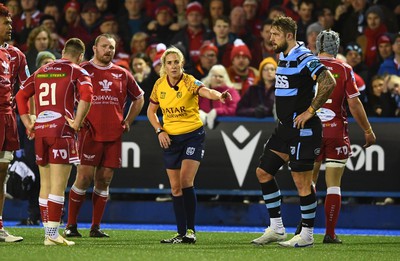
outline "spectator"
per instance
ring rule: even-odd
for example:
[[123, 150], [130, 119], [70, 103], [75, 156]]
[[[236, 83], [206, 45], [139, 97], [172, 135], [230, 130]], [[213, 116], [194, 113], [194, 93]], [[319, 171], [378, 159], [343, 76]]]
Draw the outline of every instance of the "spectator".
[[[149, 36], [147, 33], [143, 32], [138, 32], [133, 35], [131, 40], [130, 41], [130, 50], [131, 54], [146, 52], [148, 47], [147, 46], [149, 40]], [[150, 57], [149, 53], [148, 56]]]
[[109, 4], [109, 0], [95, 0], [95, 4], [99, 11], [101, 15], [101, 19], [102, 18], [108, 14], [112, 13], [111, 12]]
[[317, 23], [313, 23], [307, 27], [307, 48], [311, 50], [314, 54], [317, 54], [316, 46], [316, 42], [318, 34], [323, 30], [323, 27], [319, 24], [316, 22]]
[[261, 21], [259, 17], [257, 12], [259, 7], [259, 4], [257, 0], [245, 0], [242, 5], [245, 12], [246, 18], [246, 27], [250, 29], [252, 34], [256, 36], [259, 40], [260, 36], [261, 25]]
[[240, 95], [243, 96], [246, 91], [250, 86], [254, 85], [256, 78], [260, 75], [257, 69], [250, 66], [250, 62], [252, 58], [252, 56], [249, 49], [241, 39], [235, 39], [234, 46], [231, 52], [231, 61], [232, 61], [231, 65], [228, 69], [228, 73], [230, 78], [234, 85], [235, 89], [239, 91]]
[[252, 117], [261, 118], [274, 116], [275, 85], [275, 75], [277, 66], [277, 62], [272, 58], [268, 57], [261, 62], [259, 67], [260, 77], [256, 85], [249, 87], [245, 93], [241, 98], [238, 104], [236, 114], [238, 116]]
[[187, 25], [186, 12], [186, 8], [189, 2], [189, 0], [173, 0], [174, 6], [176, 17], [177, 24], [179, 25], [179, 28], [182, 28]]
[[298, 9], [299, 19], [297, 22], [297, 30], [296, 39], [299, 41], [303, 41], [306, 45], [308, 44], [307, 39], [307, 28], [314, 22], [313, 13], [315, 6], [314, 1], [312, 0], [303, 0], [298, 2]]
[[56, 26], [55, 31], [57, 33], [59, 33], [61, 28], [61, 15], [60, 11], [59, 6], [55, 1], [50, 1], [44, 6], [43, 13], [45, 15], [49, 15], [53, 17], [55, 21]]
[[216, 22], [218, 18], [224, 15], [226, 15], [227, 11], [225, 5], [224, 0], [211, 0], [207, 2], [209, 3], [206, 7], [206, 12], [204, 22], [206, 26], [210, 29], [214, 27]]
[[355, 42], [351, 42], [346, 46], [345, 50], [345, 54], [347, 62], [353, 68], [354, 72], [358, 74], [364, 81], [366, 83], [370, 82], [369, 81], [369, 77], [368, 68], [362, 61], [362, 50], [360, 46], [356, 43]]
[[283, 7], [276, 5], [270, 8], [267, 15], [267, 19], [273, 20], [278, 17], [281, 16], [286, 16], [286, 11]]
[[221, 116], [235, 116], [236, 114], [237, 103], [239, 102], [240, 96], [238, 92], [233, 88], [233, 84], [230, 80], [226, 70], [223, 65], [217, 64], [212, 67], [207, 77], [202, 80], [205, 86], [218, 91], [222, 93], [226, 91], [229, 92], [232, 98], [231, 100], [226, 100], [224, 104], [218, 100], [211, 101], [203, 97], [199, 97], [199, 108], [200, 116], [204, 125], [207, 125], [209, 129], [214, 129], [216, 117]]
[[140, 84], [148, 77], [151, 71], [151, 61], [149, 57], [144, 53], [137, 53], [132, 56], [131, 62], [131, 66], [130, 67], [133, 75], [136, 81]]
[[393, 53], [393, 57], [386, 58], [381, 65], [378, 72], [379, 75], [392, 74], [399, 76], [400, 76], [400, 33], [398, 33], [394, 38], [394, 40], [392, 46]]
[[372, 85], [372, 90], [369, 96], [368, 101], [367, 111], [369, 116], [376, 117], [395, 117], [396, 103], [394, 98], [390, 92], [383, 76], [376, 75], [372, 79], [371, 87]]
[[64, 14], [61, 19], [61, 35], [66, 35], [69, 33], [69, 29], [77, 27], [80, 21], [80, 4], [74, 0], [71, 0], [65, 4], [63, 11], [64, 11]]
[[40, 25], [46, 28], [50, 33], [50, 38], [51, 42], [50, 45], [50, 49], [55, 51], [56, 52], [60, 53], [63, 48], [65, 44], [65, 39], [58, 34], [57, 31], [57, 26], [56, 21], [54, 17], [50, 15], [45, 14], [41, 17], [40, 21]]
[[230, 31], [234, 34], [235, 38], [240, 38], [246, 45], [249, 48], [252, 58], [250, 61], [251, 66], [257, 67], [262, 59], [261, 48], [258, 43], [259, 39], [252, 34], [251, 28], [248, 28], [246, 24], [246, 14], [243, 7], [237, 6], [232, 9], [230, 14], [231, 26]]
[[91, 52], [89, 52], [92, 46], [91, 45], [98, 35], [100, 35], [100, 27], [99, 29], [100, 21], [100, 13], [93, 1], [88, 1], [90, 2], [86, 2], [82, 9], [81, 15], [81, 19], [79, 23], [76, 27], [69, 28], [68, 38], [72, 38], [75, 37], [81, 39], [85, 44], [85, 48], [87, 51], [85, 55], [85, 59], [88, 60], [91, 58]]
[[166, 3], [162, 5], [158, 6], [155, 12], [155, 20], [151, 21], [147, 26], [147, 32], [150, 37], [149, 42], [163, 43], [168, 46], [169, 46], [172, 39], [179, 28], [176, 28], [173, 18], [174, 18], [174, 13], [170, 5]]
[[[366, 25], [366, 21], [365, 12], [367, 8], [367, 0], [352, 0], [341, 5], [337, 6], [335, 18], [337, 19], [335, 26], [335, 31], [339, 32], [341, 40], [341, 46], [347, 46], [351, 42], [356, 41], [356, 38], [363, 33], [364, 26]], [[350, 6], [348, 3], [350, 2]]]
[[367, 9], [366, 13], [367, 21], [367, 25], [364, 30], [364, 34], [357, 37], [357, 42], [362, 50], [363, 56], [363, 60], [368, 67], [370, 67], [376, 62], [377, 58], [377, 40], [379, 36], [387, 32], [387, 28], [384, 22], [383, 12], [380, 7], [376, 6], [372, 6]]
[[379, 69], [384, 60], [388, 58], [393, 56], [392, 44], [393, 40], [392, 39], [392, 35], [388, 33], [386, 33], [382, 35], [377, 39], [377, 58], [370, 68], [369, 69], [369, 75], [374, 75], [378, 74]]
[[188, 70], [188, 73], [192, 75], [197, 79], [200, 79], [205, 78], [208, 74], [211, 67], [217, 64], [218, 49], [217, 48], [213, 43], [207, 40], [208, 41], [204, 41], [200, 49], [200, 59], [199, 61], [193, 69]]
[[[160, 76], [161, 62], [161, 58], [166, 49], [166, 46], [162, 43], [156, 45], [156, 53], [152, 61], [150, 74], [140, 83], [141, 88], [144, 90], [144, 100], [145, 104], [143, 108], [148, 108], [145, 105], [147, 105], [148, 107], [151, 91], [155, 83], [159, 78]], [[147, 115], [147, 111], [145, 109], [141, 111], [141, 115]]]
[[218, 49], [218, 58], [217, 56], [218, 63], [224, 65], [226, 68], [230, 66], [231, 63], [230, 54], [233, 47], [234, 35], [229, 32], [230, 22], [229, 17], [223, 16], [216, 19], [215, 24], [213, 28], [214, 36], [211, 40]]
[[[37, 56], [40, 51], [49, 51], [51, 48], [51, 38], [50, 33], [45, 27], [41, 26], [34, 28], [29, 35], [27, 43], [28, 49], [26, 53], [25, 53], [29, 70], [31, 74], [37, 69], [36, 66], [36, 60]], [[57, 59], [61, 56], [58, 53], [55, 55]]]
[[190, 3], [187, 7], [186, 11], [187, 25], [176, 33], [174, 37], [171, 41], [171, 45], [180, 45], [186, 47], [184, 51], [185, 63], [185, 69], [193, 67], [199, 61], [200, 57], [200, 48], [203, 42], [208, 36], [208, 32], [206, 28], [203, 23], [204, 11], [202, 6], [199, 2], [195, 1]]
[[147, 26], [151, 19], [150, 17], [146, 16], [142, 9], [143, 5], [143, 0], [125, 0], [124, 4], [124, 8], [122, 11], [121, 15], [118, 16], [118, 22], [120, 30], [121, 37], [122, 37], [125, 44], [125, 50], [130, 52], [129, 44], [133, 35], [138, 32], [145, 32]]
[[323, 9], [317, 11], [317, 22], [322, 26], [324, 30], [330, 29], [334, 27], [335, 19], [334, 21], [334, 16], [332, 12], [329, 8], [325, 7], [321, 8]]
[[8, 9], [10, 13], [11, 18], [13, 19], [17, 19], [17, 17], [21, 15], [22, 9], [20, 3], [20, 1], [16, 0], [7, 0], [5, 4], [5, 5]]
[[26, 42], [31, 31], [31, 30], [39, 25], [40, 18], [43, 14], [37, 9], [38, 1], [36, 0], [25, 0], [21, 2], [22, 12], [21, 16], [13, 20], [13, 31], [15, 35], [15, 39], [16, 43], [19, 48], [23, 52], [27, 50]]

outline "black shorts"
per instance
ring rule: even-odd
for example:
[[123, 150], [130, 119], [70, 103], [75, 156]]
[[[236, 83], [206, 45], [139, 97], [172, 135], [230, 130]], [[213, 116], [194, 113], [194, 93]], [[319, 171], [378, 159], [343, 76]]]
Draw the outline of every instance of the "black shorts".
[[204, 151], [205, 131], [203, 127], [189, 133], [178, 135], [169, 135], [171, 139], [171, 144], [169, 148], [164, 150], [163, 154], [165, 167], [168, 169], [180, 169], [181, 167], [182, 160], [186, 159], [190, 159], [198, 161], [202, 160], [204, 156]]
[[300, 161], [310, 160], [314, 161], [319, 154], [320, 154], [320, 150], [322, 138], [322, 125], [320, 120], [318, 117], [314, 117], [308, 121], [303, 129], [298, 129], [290, 125], [290, 126], [279, 123], [274, 132], [268, 140], [265, 145], [264, 150], [273, 150], [284, 153], [289, 155], [289, 161], [293, 162]]

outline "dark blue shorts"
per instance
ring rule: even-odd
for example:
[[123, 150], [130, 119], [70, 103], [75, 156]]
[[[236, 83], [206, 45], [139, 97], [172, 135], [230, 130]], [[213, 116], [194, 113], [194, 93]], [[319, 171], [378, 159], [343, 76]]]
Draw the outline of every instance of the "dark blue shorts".
[[294, 163], [299, 162], [300, 164], [308, 162], [312, 169], [313, 162], [320, 153], [320, 150], [322, 138], [322, 125], [318, 117], [312, 117], [306, 124], [304, 129], [297, 129], [292, 126], [283, 125], [279, 123], [274, 132], [270, 137], [264, 147], [264, 152], [260, 158], [261, 161], [260, 166], [267, 163], [264, 159], [265, 154], [266, 156], [265, 150], [273, 150], [284, 153], [289, 155], [289, 162]]
[[169, 135], [171, 139], [171, 144], [169, 148], [164, 150], [163, 154], [165, 167], [168, 169], [180, 169], [181, 167], [182, 160], [186, 159], [190, 159], [198, 161], [202, 160], [204, 156], [204, 151], [205, 131], [203, 127], [189, 133], [178, 135]]

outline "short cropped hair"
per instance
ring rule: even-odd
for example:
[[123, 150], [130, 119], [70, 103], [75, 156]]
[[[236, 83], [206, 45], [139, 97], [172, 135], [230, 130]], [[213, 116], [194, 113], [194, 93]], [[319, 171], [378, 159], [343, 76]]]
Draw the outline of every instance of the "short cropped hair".
[[63, 53], [68, 54], [69, 54], [74, 57], [77, 57], [82, 54], [85, 53], [85, 45], [82, 40], [81, 40], [78, 38], [70, 38], [65, 44], [63, 51]]

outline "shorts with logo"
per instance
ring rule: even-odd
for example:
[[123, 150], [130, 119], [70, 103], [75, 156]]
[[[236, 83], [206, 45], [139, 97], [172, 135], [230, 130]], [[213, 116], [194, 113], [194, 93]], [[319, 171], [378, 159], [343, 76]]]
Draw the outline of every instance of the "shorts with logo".
[[165, 167], [168, 169], [180, 169], [181, 167], [182, 160], [189, 159], [199, 161], [203, 160], [204, 154], [205, 131], [203, 127], [198, 129], [189, 133], [178, 135], [169, 135], [171, 139], [171, 144], [169, 148], [164, 150], [163, 154]]
[[113, 141], [97, 141], [93, 140], [92, 131], [88, 128], [82, 128], [79, 133], [79, 145], [80, 161], [81, 165], [100, 166], [110, 168], [121, 168], [121, 152], [122, 142], [121, 140]]
[[14, 113], [10, 114], [0, 114], [0, 151], [9, 151], [11, 152], [19, 149], [19, 143], [18, 132], [17, 128], [16, 117]]
[[68, 164], [79, 163], [79, 158], [77, 148], [77, 143], [75, 139], [71, 137], [35, 137], [35, 145], [36, 161], [38, 165], [44, 166], [50, 163], [53, 164]]
[[[314, 161], [320, 152], [322, 136], [322, 125], [320, 119], [317, 117], [313, 117], [308, 121], [303, 129], [297, 129], [292, 125], [288, 126], [281, 123], [278, 124], [265, 146], [264, 151], [268, 149], [284, 153], [289, 155], [289, 162], [306, 161]], [[263, 153], [262, 157], [266, 153]]]
[[343, 137], [345, 138], [323, 138], [322, 141], [321, 152], [319, 156], [317, 157], [316, 161], [321, 161], [328, 158], [331, 159], [335, 159], [339, 160], [348, 159], [351, 155], [350, 141], [348, 137]]

